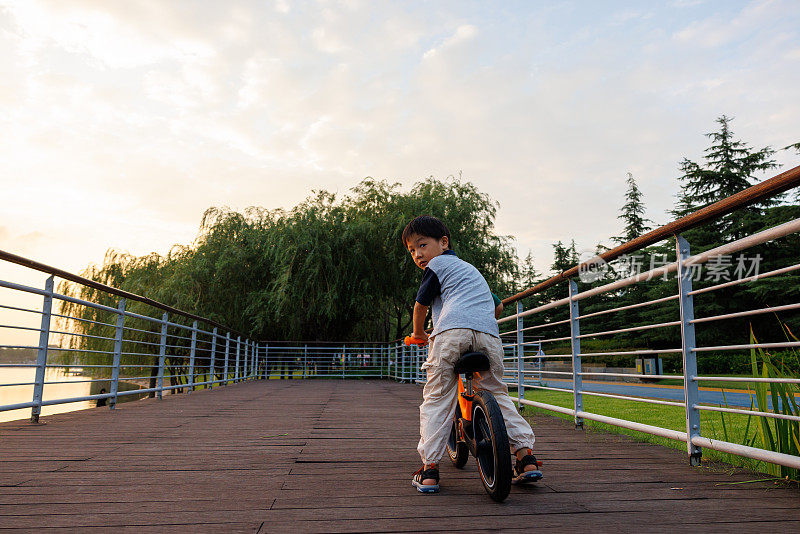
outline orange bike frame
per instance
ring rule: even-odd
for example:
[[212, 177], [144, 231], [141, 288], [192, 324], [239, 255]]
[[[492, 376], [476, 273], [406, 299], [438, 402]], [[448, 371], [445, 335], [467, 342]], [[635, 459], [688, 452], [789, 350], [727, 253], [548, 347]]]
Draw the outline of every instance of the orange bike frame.
[[[467, 398], [464, 394], [466, 391], [461, 375], [458, 375], [458, 400], [461, 411], [462, 418], [468, 421], [471, 421], [472, 413], [472, 398]], [[404, 341], [407, 346], [415, 344], [421, 347], [427, 344], [427, 342], [407, 335]], [[474, 371], [473, 376], [479, 378], [480, 378], [480, 374]]]
[[[468, 421], [471, 421], [472, 411], [472, 400], [464, 395], [466, 391], [464, 385], [463, 380], [461, 375], [458, 375], [458, 400], [462, 418]], [[475, 372], [473, 374], [473, 378], [480, 378], [479, 373]]]

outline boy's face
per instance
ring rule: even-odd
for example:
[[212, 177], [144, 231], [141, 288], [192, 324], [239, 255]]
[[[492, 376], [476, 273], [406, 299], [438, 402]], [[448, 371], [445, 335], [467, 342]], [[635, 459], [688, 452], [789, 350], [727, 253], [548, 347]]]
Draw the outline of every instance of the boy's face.
[[423, 270], [431, 259], [444, 253], [449, 247], [449, 239], [445, 236], [438, 239], [413, 233], [409, 238], [406, 243], [407, 248], [417, 266]]

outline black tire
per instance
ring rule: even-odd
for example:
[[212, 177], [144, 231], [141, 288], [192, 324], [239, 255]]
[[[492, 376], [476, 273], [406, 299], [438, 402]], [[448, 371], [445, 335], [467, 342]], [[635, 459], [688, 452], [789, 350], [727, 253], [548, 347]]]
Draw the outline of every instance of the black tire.
[[474, 398], [472, 423], [476, 441], [476, 457], [478, 468], [485, 490], [494, 501], [501, 502], [507, 497], [510, 491], [512, 476], [512, 471], [510, 449], [506, 428], [500, 408], [495, 399], [489, 392], [481, 391]]
[[447, 452], [454, 466], [460, 469], [465, 466], [469, 458], [469, 449], [464, 441], [459, 441], [458, 429], [457, 428], [458, 421], [461, 417], [460, 405], [457, 404], [449, 437], [447, 443]]

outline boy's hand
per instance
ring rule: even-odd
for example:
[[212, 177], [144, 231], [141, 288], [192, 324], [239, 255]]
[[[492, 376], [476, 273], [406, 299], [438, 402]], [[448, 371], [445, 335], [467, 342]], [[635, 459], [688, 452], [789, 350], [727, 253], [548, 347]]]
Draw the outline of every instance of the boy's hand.
[[405, 338], [405, 345], [417, 344], [422, 346], [427, 344], [429, 338], [427, 334], [423, 331], [422, 333], [412, 333], [412, 335]]

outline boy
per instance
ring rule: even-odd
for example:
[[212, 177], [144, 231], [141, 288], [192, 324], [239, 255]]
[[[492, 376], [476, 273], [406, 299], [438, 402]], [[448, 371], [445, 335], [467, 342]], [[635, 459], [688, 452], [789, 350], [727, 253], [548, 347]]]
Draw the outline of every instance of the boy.
[[466, 351], [484, 352], [491, 360], [491, 369], [476, 379], [476, 386], [494, 394], [504, 416], [510, 444], [517, 458], [514, 468], [514, 483], [538, 480], [543, 476], [531, 451], [535, 438], [530, 425], [517, 412], [502, 381], [503, 371], [503, 351], [495, 315], [496, 307], [487, 283], [475, 267], [457, 257], [451, 247], [449, 231], [442, 221], [432, 216], [419, 216], [410, 222], [403, 231], [402, 240], [416, 265], [424, 270], [423, 279], [417, 295], [413, 313], [413, 337], [424, 340], [429, 338], [423, 329], [428, 308], [432, 307], [433, 330], [430, 336], [429, 356], [422, 366], [427, 375], [420, 412], [420, 438], [418, 450], [424, 466], [413, 474], [412, 483], [420, 492], [431, 493], [439, 491], [439, 476], [438, 463], [444, 455], [457, 400], [457, 378], [453, 372], [454, 362]]

